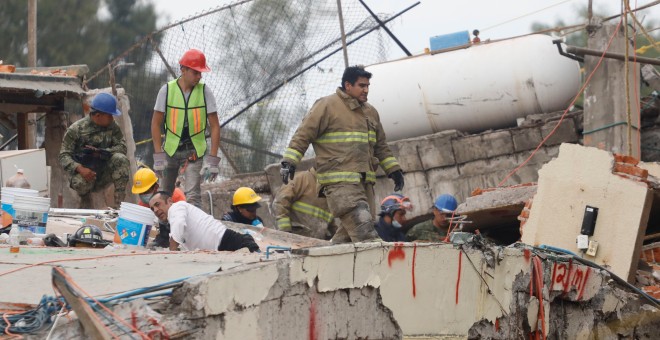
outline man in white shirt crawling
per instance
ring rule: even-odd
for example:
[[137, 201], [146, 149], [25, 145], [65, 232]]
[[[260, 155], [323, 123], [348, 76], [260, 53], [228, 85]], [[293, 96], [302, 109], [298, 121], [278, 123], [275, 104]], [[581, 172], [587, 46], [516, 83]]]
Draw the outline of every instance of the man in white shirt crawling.
[[202, 250], [234, 251], [243, 248], [248, 248], [250, 252], [260, 251], [259, 247], [250, 235], [239, 233], [227, 228], [223, 223], [195, 206], [184, 201], [173, 203], [171, 196], [168, 192], [160, 191], [153, 195], [149, 202], [150, 208], [161, 222], [170, 222], [170, 239], [169, 250], [176, 250], [180, 248], [185, 251]]

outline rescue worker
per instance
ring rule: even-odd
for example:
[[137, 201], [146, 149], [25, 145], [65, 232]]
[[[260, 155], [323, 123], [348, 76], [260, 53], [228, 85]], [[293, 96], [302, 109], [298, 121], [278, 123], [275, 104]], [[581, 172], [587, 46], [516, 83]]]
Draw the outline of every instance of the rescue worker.
[[442, 194], [436, 198], [432, 210], [434, 217], [430, 220], [417, 224], [410, 229], [406, 235], [406, 241], [425, 241], [438, 242], [443, 241], [446, 239], [451, 219], [458, 205], [455, 197], [448, 194]]
[[[151, 125], [151, 131], [154, 149], [153, 159], [154, 163], [153, 169], [163, 178], [162, 189], [169, 192], [173, 192], [177, 177], [182, 166], [185, 177], [183, 187], [187, 201], [196, 206], [201, 207], [201, 177], [203, 173], [208, 171], [212, 182], [219, 172], [220, 159], [217, 155], [220, 141], [220, 126], [217, 111], [216, 101], [210, 88], [201, 81], [201, 73], [211, 71], [206, 62], [206, 57], [202, 52], [196, 49], [191, 49], [184, 53], [179, 62], [181, 73], [180, 77], [169, 82], [162, 86], [158, 94], [154, 108]], [[207, 145], [205, 134], [207, 126], [207, 122], [210, 129], [211, 147], [206, 155]], [[161, 137], [161, 127], [165, 128], [165, 136], [164, 143]], [[206, 166], [202, 167], [205, 160]]]
[[298, 235], [328, 240], [333, 236], [336, 229], [333, 215], [329, 211], [325, 197], [319, 197], [316, 188], [316, 170], [312, 167], [310, 170], [297, 173], [294, 179], [287, 184], [281, 187], [275, 196], [272, 206], [277, 222], [277, 226], [279, 230], [293, 233]]
[[406, 234], [402, 231], [403, 224], [407, 221], [406, 216], [406, 211], [411, 211], [413, 207], [409, 198], [400, 194], [393, 193], [383, 199], [381, 203], [381, 211], [379, 215], [380, 217], [376, 227], [378, 234], [383, 241], [392, 242], [402, 242], [406, 241]]
[[231, 211], [224, 214], [221, 219], [225, 221], [228, 221], [245, 224], [256, 226], [263, 226], [263, 220], [257, 215], [256, 210], [262, 206], [257, 202], [262, 199], [253, 189], [246, 187], [239, 187], [234, 193], [232, 201]]
[[317, 193], [325, 196], [331, 213], [340, 220], [341, 224], [332, 239], [332, 243], [358, 242], [377, 239], [378, 235], [374, 228], [374, 217], [375, 213], [373, 185], [376, 179], [376, 170], [379, 164], [396, 185], [394, 191], [400, 191], [404, 185], [403, 172], [386, 143], [386, 138], [378, 113], [374, 107], [367, 103], [371, 74], [359, 66], [345, 68], [340, 86], [335, 93], [317, 100], [298, 128], [284, 153], [284, 157], [281, 162], [281, 175], [285, 184], [294, 177], [296, 167], [311, 143], [316, 154], [317, 184]]
[[[133, 179], [132, 193], [138, 195], [138, 205], [143, 206], [148, 208], [151, 197], [157, 192], [159, 187], [158, 180], [156, 173], [147, 167], [142, 167], [134, 174]], [[159, 232], [154, 241], [154, 245], [160, 247], [169, 247], [169, 239], [170, 227], [168, 223], [159, 222], [158, 228]], [[186, 198], [183, 192], [177, 187], [172, 194], [172, 202], [186, 201]]]
[[[158, 177], [154, 171], [146, 167], [142, 167], [134, 174], [133, 179], [132, 193], [139, 196], [138, 205], [146, 207], [149, 207], [149, 202], [153, 194], [159, 191]], [[172, 196], [173, 202], [186, 201], [186, 197], [181, 188], [175, 187]]]
[[110, 183], [114, 184], [114, 204], [117, 209], [125, 196], [130, 174], [126, 143], [122, 132], [113, 117], [121, 115], [115, 97], [107, 93], [99, 93], [92, 100], [90, 114], [72, 124], [67, 130], [64, 136], [59, 156], [60, 165], [70, 175], [70, 187], [77, 192], [81, 199], [81, 205], [88, 206], [92, 201], [90, 193], [105, 189]]
[[200, 250], [210, 250], [233, 251], [243, 248], [248, 248], [250, 252], [259, 251], [259, 247], [250, 234], [242, 234], [227, 228], [224, 224], [193, 205], [182, 201], [174, 203], [168, 193], [160, 191], [155, 194], [150, 201], [150, 207], [160, 222], [168, 222], [171, 228], [169, 250], [176, 250], [180, 248], [185, 251]]

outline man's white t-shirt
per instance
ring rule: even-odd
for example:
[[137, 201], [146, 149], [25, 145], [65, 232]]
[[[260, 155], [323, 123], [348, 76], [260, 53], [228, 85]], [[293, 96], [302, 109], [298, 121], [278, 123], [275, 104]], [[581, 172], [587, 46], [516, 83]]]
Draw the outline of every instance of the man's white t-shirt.
[[184, 201], [173, 203], [168, 212], [168, 220], [170, 224], [170, 236], [174, 241], [178, 242], [182, 250], [217, 250], [227, 228], [222, 222], [214, 218], [200, 209]]

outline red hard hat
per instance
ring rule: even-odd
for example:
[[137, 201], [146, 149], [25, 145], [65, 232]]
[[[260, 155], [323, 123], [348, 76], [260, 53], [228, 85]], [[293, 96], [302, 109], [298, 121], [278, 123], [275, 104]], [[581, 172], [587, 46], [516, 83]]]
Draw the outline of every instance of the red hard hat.
[[197, 49], [191, 49], [186, 51], [182, 57], [179, 62], [180, 65], [188, 67], [199, 72], [208, 72], [212, 70], [207, 66], [205, 56], [203, 52]]

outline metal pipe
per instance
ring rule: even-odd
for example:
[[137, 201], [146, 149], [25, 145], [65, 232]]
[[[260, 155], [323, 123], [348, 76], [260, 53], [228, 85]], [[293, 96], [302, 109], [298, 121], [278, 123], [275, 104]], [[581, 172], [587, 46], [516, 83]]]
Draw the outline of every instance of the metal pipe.
[[214, 212], [213, 205], [212, 195], [209, 189], [205, 192], [208, 194], [209, 200], [209, 205], [210, 215], [213, 216], [214, 216]]
[[349, 67], [347, 48], [346, 41], [346, 37], [344, 25], [343, 15], [342, 11], [341, 0], [337, 0], [338, 16], [339, 17], [340, 29], [342, 44], [345, 68]]
[[37, 67], [37, 0], [28, 0], [28, 52], [28, 67]]
[[112, 210], [107, 210], [85, 209], [78, 209], [58, 208], [50, 208], [49, 214], [60, 215], [97, 215], [112, 214], [115, 212]]
[[[578, 55], [586, 55], [599, 57], [602, 56], [606, 58], [620, 60], [625, 61], [626, 56], [618, 53], [606, 52], [589, 49], [573, 46], [566, 46], [566, 52]], [[642, 57], [636, 56], [628, 56], [628, 61], [637, 62], [637, 63], [655, 65], [660, 65], [660, 60], [653, 58]]]
[[407, 56], [412, 56], [411, 52], [405, 47], [395, 35], [391, 32], [374, 12], [365, 4], [363, 0], [359, 0], [359, 1], [371, 15], [376, 21], [385, 31], [396, 43], [403, 51]]

